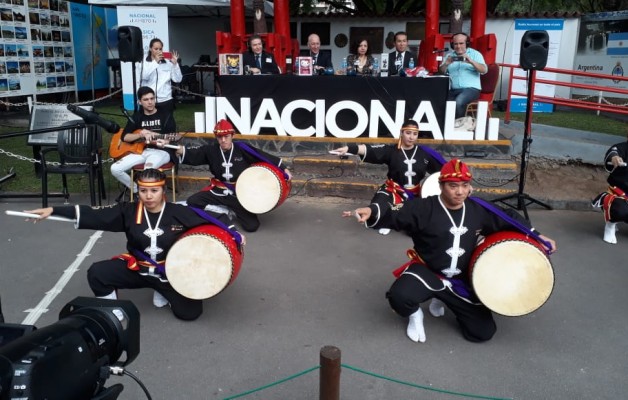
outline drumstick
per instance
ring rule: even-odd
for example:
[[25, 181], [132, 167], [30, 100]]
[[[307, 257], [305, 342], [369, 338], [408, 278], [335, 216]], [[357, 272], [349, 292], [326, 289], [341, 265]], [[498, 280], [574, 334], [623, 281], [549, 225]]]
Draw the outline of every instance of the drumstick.
[[[618, 167], [626, 167], [628, 164], [626, 162], [622, 162], [618, 164]], [[608, 162], [605, 164], [609, 165], [613, 165], [612, 162]]]
[[329, 154], [334, 155], [340, 155], [338, 156], [347, 155], [354, 155], [351, 153], [344, 153], [344, 154], [340, 152], [335, 150], [331, 150], [330, 152], [329, 150]]
[[[40, 215], [32, 213], [20, 212], [16, 211], [6, 210], [5, 213], [6, 215], [13, 216], [38, 219], [43, 219]], [[63, 217], [55, 216], [50, 216], [46, 218], [45, 219], [46, 219], [67, 222], [76, 222], [76, 220]]]

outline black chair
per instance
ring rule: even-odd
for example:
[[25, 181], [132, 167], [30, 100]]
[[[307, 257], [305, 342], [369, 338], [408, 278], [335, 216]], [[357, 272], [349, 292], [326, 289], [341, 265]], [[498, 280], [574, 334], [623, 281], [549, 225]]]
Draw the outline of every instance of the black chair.
[[[96, 187], [98, 191], [98, 205], [102, 204], [101, 199], [105, 198], [105, 194], [101, 150], [101, 133], [97, 126], [80, 124], [80, 121], [71, 121], [63, 125], [72, 125], [72, 128], [63, 129], [58, 132], [56, 148], [45, 148], [41, 150], [42, 207], [48, 207], [48, 174], [62, 174], [63, 195], [67, 203], [69, 196], [66, 174], [88, 174], [91, 205], [96, 207]], [[57, 153], [58, 162], [52, 163], [50, 155]]]

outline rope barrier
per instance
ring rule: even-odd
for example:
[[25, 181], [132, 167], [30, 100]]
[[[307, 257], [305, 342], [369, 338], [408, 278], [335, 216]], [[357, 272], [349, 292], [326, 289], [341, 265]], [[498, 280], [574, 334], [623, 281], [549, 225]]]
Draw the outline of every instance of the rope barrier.
[[[366, 375], [411, 387], [461, 397], [489, 400], [512, 400], [512, 398], [495, 397], [458, 392], [415, 384], [364, 370], [347, 364], [341, 363], [341, 367]], [[223, 399], [224, 400], [231, 400], [243, 397], [269, 388], [294, 379], [312, 372], [321, 368], [320, 365], [305, 370], [287, 377], [245, 392], [240, 393]]]
[[466, 393], [457, 392], [441, 389], [424, 386], [412, 383], [399, 380], [363, 370], [353, 366], [342, 363], [341, 366], [359, 373], [390, 381], [396, 383], [421, 389], [457, 396], [471, 398], [494, 400], [512, 400], [512, 398], [502, 398], [477, 395]]
[[[88, 100], [83, 102], [71, 103], [77, 105], [83, 105], [96, 103], [105, 100], [114, 96], [122, 92], [122, 89], [118, 89], [118, 90], [108, 95], [96, 99]], [[28, 106], [29, 102], [15, 103], [8, 102], [0, 99], [0, 104], [2, 105], [15, 107]], [[56, 103], [46, 102], [34, 101], [30, 104], [37, 105], [54, 105], [67, 104], [65, 103]]]
[[277, 385], [307, 374], [320, 368], [320, 366], [313, 367], [288, 377], [254, 389], [232, 396], [222, 399], [225, 400], [230, 400], [246, 396], [253, 393], [264, 390]]

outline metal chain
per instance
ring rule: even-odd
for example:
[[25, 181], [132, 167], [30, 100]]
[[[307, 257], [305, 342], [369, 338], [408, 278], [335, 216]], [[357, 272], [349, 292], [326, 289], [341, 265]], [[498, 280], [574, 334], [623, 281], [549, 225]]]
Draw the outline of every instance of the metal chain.
[[[118, 90], [108, 95], [95, 99], [82, 102], [71, 103], [77, 105], [82, 105], [96, 103], [105, 100], [114, 96], [122, 92], [122, 89], [118, 89]], [[24, 106], [28, 106], [29, 104], [28, 102], [16, 103], [7, 102], [3, 100], [0, 100], [0, 104], [7, 106], [18, 107]], [[43, 102], [35, 101], [30, 104], [37, 105], [59, 105], [60, 103]]]
[[[10, 157], [16, 158], [21, 161], [25, 161], [29, 162], [33, 164], [41, 164], [41, 160], [36, 160], [38, 159], [31, 158], [10, 152], [0, 148], [0, 154], [4, 154]], [[69, 166], [88, 165], [85, 163], [63, 163], [52, 161], [45, 164], [55, 166], [65, 165]], [[113, 158], [102, 159], [102, 163], [107, 163], [114, 162]], [[98, 162], [96, 161], [93, 163], [95, 164]]]

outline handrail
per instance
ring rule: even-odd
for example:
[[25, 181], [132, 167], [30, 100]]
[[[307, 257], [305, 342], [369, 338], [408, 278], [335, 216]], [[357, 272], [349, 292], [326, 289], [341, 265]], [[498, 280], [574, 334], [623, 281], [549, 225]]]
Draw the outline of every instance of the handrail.
[[[535, 75], [532, 80], [531, 85], [538, 83], [557, 86], [574, 88], [597, 91], [599, 92], [597, 102], [593, 102], [580, 99], [553, 97], [538, 95], [532, 91], [533, 101], [577, 108], [593, 110], [598, 112], [602, 111], [607, 112], [628, 115], [628, 108], [624, 105], [613, 104], [608, 102], [602, 105], [603, 93], [616, 93], [628, 96], [628, 90], [615, 87], [571, 82], [547, 79], [537, 79]], [[526, 78], [521, 76], [515, 76], [514, 72], [517, 68], [521, 69], [520, 65], [516, 64], [498, 63], [500, 67], [510, 68], [508, 87], [507, 105], [504, 120], [506, 123], [510, 122], [510, 108], [511, 100], [513, 95], [527, 97], [528, 93], [524, 93], [513, 91], [512, 86], [514, 80], [526, 80]], [[628, 77], [587, 72], [547, 67], [540, 71], [575, 76], [589, 77], [615, 81], [628, 81]]]

